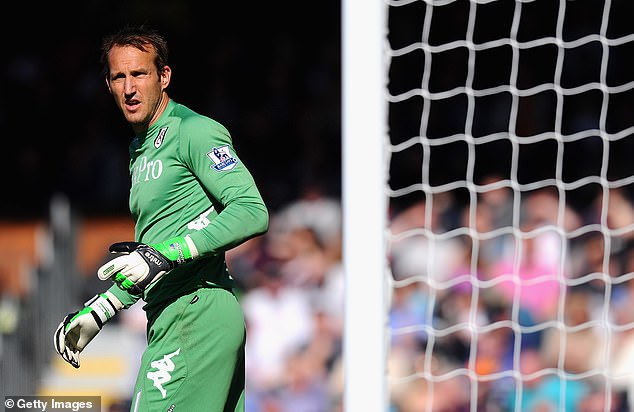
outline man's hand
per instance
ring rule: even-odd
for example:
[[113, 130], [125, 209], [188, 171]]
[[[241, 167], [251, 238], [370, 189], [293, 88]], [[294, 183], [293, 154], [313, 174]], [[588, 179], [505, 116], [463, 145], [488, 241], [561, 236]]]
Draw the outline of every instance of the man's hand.
[[122, 303], [111, 293], [107, 291], [97, 295], [87, 302], [82, 310], [67, 315], [59, 325], [56, 330], [54, 336], [54, 345], [57, 352], [62, 358], [76, 368], [80, 367], [79, 355], [86, 346], [97, 334], [101, 329], [105, 323], [109, 321], [114, 315], [123, 308]]
[[148, 286], [159, 280], [162, 276], [175, 267], [191, 260], [197, 256], [197, 251], [189, 236], [170, 239], [166, 242], [150, 245], [137, 242], [121, 242], [110, 245], [109, 251], [113, 253], [123, 253], [123, 255], [113, 259], [99, 268], [97, 274], [101, 280], [111, 279], [122, 289], [134, 295], [141, 295]]

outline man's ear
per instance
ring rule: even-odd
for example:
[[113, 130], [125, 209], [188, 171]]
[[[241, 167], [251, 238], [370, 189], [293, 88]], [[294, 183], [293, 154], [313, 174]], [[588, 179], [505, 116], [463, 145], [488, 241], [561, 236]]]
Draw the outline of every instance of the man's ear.
[[169, 66], [165, 65], [160, 75], [160, 79], [162, 87], [162, 90], [166, 90], [169, 85], [171, 80], [171, 69]]

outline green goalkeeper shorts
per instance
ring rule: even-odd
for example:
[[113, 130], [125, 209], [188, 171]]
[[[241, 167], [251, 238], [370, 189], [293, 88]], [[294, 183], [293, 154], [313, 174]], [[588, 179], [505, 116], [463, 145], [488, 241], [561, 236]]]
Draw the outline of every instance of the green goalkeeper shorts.
[[132, 412], [181, 411], [244, 411], [245, 363], [244, 357], [245, 341], [245, 322], [239, 302], [231, 292], [221, 288], [205, 288], [181, 297], [166, 307], [148, 329], [148, 345], [143, 354], [131, 406]]

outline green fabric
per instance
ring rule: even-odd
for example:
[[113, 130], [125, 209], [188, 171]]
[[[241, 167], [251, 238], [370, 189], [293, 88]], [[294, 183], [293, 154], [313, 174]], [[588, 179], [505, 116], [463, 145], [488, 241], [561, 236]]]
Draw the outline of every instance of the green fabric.
[[[222, 125], [211, 119], [200, 115], [180, 104], [170, 101], [165, 111], [143, 136], [136, 136], [130, 144], [130, 164], [131, 184], [129, 206], [135, 225], [135, 240], [150, 245], [161, 244], [174, 238], [189, 235], [201, 257], [175, 268], [144, 292], [145, 308], [149, 313], [160, 310], [163, 305], [197, 288], [211, 286], [234, 287], [234, 281], [226, 266], [224, 251], [264, 232], [268, 229], [268, 212], [251, 174], [235, 153], [230, 135]], [[127, 308], [142, 297], [133, 296], [114, 285], [109, 289]]]
[[132, 295], [115, 284], [114, 284], [107, 290], [110, 292], [121, 302], [124, 308], [128, 308], [137, 302], [140, 298], [140, 297]]
[[132, 409], [139, 412], [168, 411], [201, 411], [214, 412], [229, 411], [244, 412], [245, 367], [244, 363], [245, 335], [244, 318], [239, 304], [233, 293], [221, 288], [204, 288], [179, 298], [150, 320], [148, 327], [148, 346], [143, 355], [132, 399]]

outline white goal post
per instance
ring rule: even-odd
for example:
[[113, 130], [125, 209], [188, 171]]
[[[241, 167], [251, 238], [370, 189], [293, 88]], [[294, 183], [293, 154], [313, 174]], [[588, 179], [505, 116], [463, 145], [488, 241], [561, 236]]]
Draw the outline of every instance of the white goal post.
[[343, 260], [346, 276], [346, 289], [344, 345], [344, 405], [346, 411], [384, 412], [388, 406], [386, 373], [387, 335], [387, 298], [389, 291], [385, 284], [387, 269], [387, 232], [386, 163], [385, 155], [387, 124], [385, 92], [385, 55], [382, 46], [386, 36], [385, 4], [380, 1], [344, 0], [342, 6], [342, 83], [343, 172], [342, 205], [345, 217], [343, 221]]
[[618, 0], [342, 0], [343, 258], [346, 280], [344, 347], [345, 411], [390, 412], [453, 410], [519, 411], [530, 410], [622, 412], [634, 409], [634, 24], [634, 2]]

